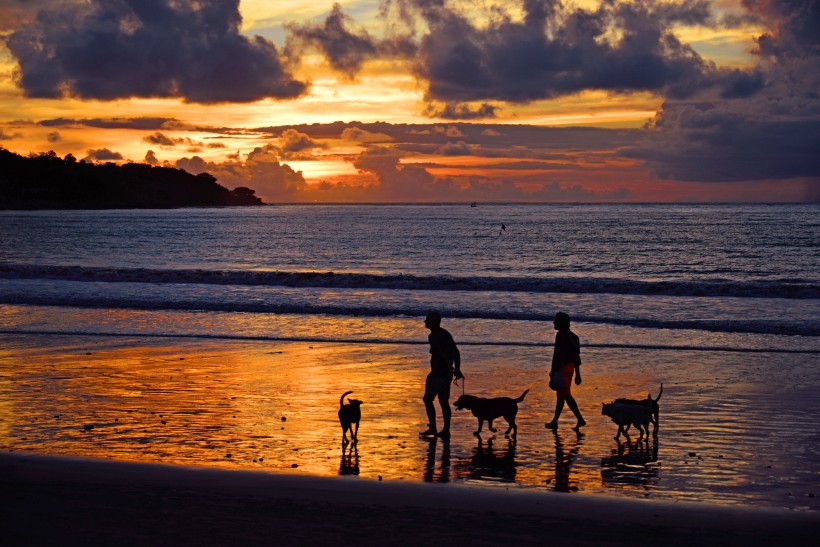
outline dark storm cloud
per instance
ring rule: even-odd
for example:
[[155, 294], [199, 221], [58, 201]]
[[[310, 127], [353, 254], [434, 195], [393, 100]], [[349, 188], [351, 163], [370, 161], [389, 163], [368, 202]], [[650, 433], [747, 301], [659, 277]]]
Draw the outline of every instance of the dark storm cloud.
[[223, 148], [227, 147], [223, 143], [217, 142], [207, 143], [207, 144], [200, 141], [196, 141], [188, 137], [173, 138], [168, 136], [161, 132], [158, 131], [142, 138], [143, 142], [154, 144], [165, 147], [185, 146], [192, 147]]
[[219, 183], [230, 188], [242, 186], [253, 188], [265, 202], [283, 202], [306, 201], [302, 196], [307, 187], [301, 172], [295, 171], [289, 166], [278, 161], [278, 150], [273, 144], [253, 149], [244, 161], [239, 159], [222, 162], [209, 162], [197, 156], [177, 160], [174, 166], [194, 174], [207, 172], [216, 177]]
[[743, 5], [762, 22], [768, 24], [772, 30], [758, 38], [759, 53], [764, 56], [772, 56], [781, 58], [798, 55], [820, 55], [820, 3], [816, 0], [743, 0]]
[[496, 115], [497, 107], [488, 103], [484, 103], [474, 108], [467, 104], [448, 103], [441, 107], [436, 107], [430, 104], [425, 110], [425, 115], [432, 117], [436, 117], [451, 120], [470, 120], [494, 118]]
[[459, 141], [455, 142], [448, 142], [436, 150], [434, 153], [445, 156], [458, 156], [473, 155], [473, 151], [469, 144], [463, 141]]
[[779, 179], [806, 177], [820, 177], [820, 119], [781, 119], [760, 117], [757, 112], [729, 108], [719, 103], [692, 103], [688, 104], [667, 104], [656, 120], [656, 124], [645, 144], [625, 151], [625, 155], [648, 161], [657, 175], [663, 178], [690, 181], [713, 182]]
[[354, 163], [358, 169], [372, 173], [380, 183], [369, 191], [371, 198], [376, 201], [400, 201], [404, 200], [423, 201], [469, 201], [473, 200], [492, 201], [601, 201], [624, 200], [634, 197], [627, 189], [619, 188], [613, 192], [599, 193], [588, 190], [581, 185], [563, 186], [557, 181], [533, 184], [534, 188], [526, 189], [510, 180], [493, 181], [477, 178], [457, 182], [449, 178], [436, 179], [427, 170], [419, 166], [401, 164], [399, 157], [390, 151], [375, 149], [362, 154]]
[[247, 131], [278, 138], [286, 130], [293, 129], [314, 139], [329, 139], [362, 136], [364, 131], [367, 135], [377, 137], [366, 142], [390, 141], [399, 146], [408, 144], [429, 145], [436, 148], [454, 139], [463, 140], [471, 145], [488, 145], [513, 151], [523, 146], [533, 150], [568, 149], [612, 149], [634, 145], [642, 133], [635, 129], [618, 130], [590, 127], [545, 127], [525, 125], [484, 124], [474, 123], [432, 124], [393, 124], [385, 122], [365, 123], [353, 121], [346, 122], [321, 123], [251, 128]]
[[743, 4], [770, 29], [757, 39], [759, 61], [755, 69], [742, 74], [727, 74], [727, 78], [735, 80], [718, 95], [705, 94], [692, 101], [667, 101], [642, 144], [625, 149], [625, 155], [647, 161], [657, 175], [670, 179], [711, 182], [754, 180], [805, 179], [811, 193], [820, 181], [820, 83], [820, 2], [805, 0], [758, 1], [746, 0]]
[[312, 46], [322, 51], [333, 68], [351, 77], [359, 71], [364, 61], [375, 56], [377, 52], [373, 38], [363, 29], [357, 35], [348, 30], [346, 25], [352, 22], [352, 19], [344, 14], [339, 4], [334, 4], [331, 12], [326, 19], [323, 24], [301, 24], [291, 23], [286, 26], [290, 34], [288, 41], [288, 51], [301, 51], [307, 47]]
[[179, 139], [174, 139], [167, 136], [160, 132], [156, 132], [152, 134], [142, 138], [143, 141], [151, 144], [157, 144], [163, 146], [174, 146], [179, 143]]
[[23, 137], [23, 134], [18, 132], [12, 133], [8, 133], [2, 129], [0, 129], [0, 140], [12, 140], [19, 139]]
[[86, 157], [82, 161], [90, 162], [95, 161], [107, 161], [120, 160], [124, 159], [121, 153], [112, 151], [106, 148], [100, 149], [88, 149]]
[[268, 97], [283, 99], [299, 97], [307, 91], [307, 85], [294, 79], [287, 70], [274, 44], [261, 37], [247, 38], [240, 33], [239, 0], [94, 0], [45, 8], [39, 12], [34, 22], [14, 32], [6, 42], [20, 66], [19, 84], [29, 97], [54, 98], [69, 96], [107, 100], [129, 97], [171, 97], [197, 103], [248, 102]]
[[392, 33], [387, 38], [379, 39], [372, 36], [364, 29], [354, 32], [348, 28], [353, 24], [353, 19], [344, 13], [342, 7], [337, 3], [322, 23], [290, 23], [285, 26], [289, 33], [286, 46], [286, 52], [289, 57], [299, 58], [307, 50], [312, 49], [320, 51], [335, 70], [351, 78], [357, 74], [368, 59], [399, 57], [409, 58], [415, 53], [417, 46], [411, 36]]
[[311, 151], [315, 148], [320, 148], [325, 146], [315, 141], [308, 135], [291, 128], [283, 131], [279, 139], [277, 150], [281, 158], [290, 160], [301, 159], [312, 159]]
[[173, 118], [153, 117], [139, 117], [135, 118], [104, 118], [78, 119], [58, 118], [39, 121], [39, 125], [50, 127], [72, 127], [83, 126], [108, 129], [128, 129], [147, 130], [170, 129], [189, 129], [190, 127], [180, 121]]
[[604, 2], [595, 10], [564, 7], [561, 2], [548, 0], [526, 0], [521, 3], [525, 16], [519, 20], [500, 14], [481, 27], [466, 9], [462, 12], [445, 3], [426, 0], [395, 0], [425, 20], [429, 32], [421, 37], [414, 67], [417, 75], [427, 86], [427, 99], [451, 103], [491, 100], [523, 102], [552, 98], [591, 89], [609, 90], [619, 92], [648, 91], [684, 98], [703, 87], [720, 84], [717, 69], [676, 37], [672, 30], [675, 25], [715, 24], [706, 1], [692, 0], [677, 4], [644, 0], [629, 2]]

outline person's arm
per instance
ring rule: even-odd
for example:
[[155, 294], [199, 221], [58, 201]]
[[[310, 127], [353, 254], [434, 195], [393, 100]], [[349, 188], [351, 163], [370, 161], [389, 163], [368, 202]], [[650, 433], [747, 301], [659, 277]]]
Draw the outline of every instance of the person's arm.
[[460, 352], [454, 341], [452, 347], [453, 353], [454, 373], [456, 379], [460, 379], [465, 378], [460, 368], [461, 364], [460, 357]]
[[582, 382], [582, 380], [580, 368], [581, 364], [580, 347], [580, 340], [576, 337], [575, 341], [577, 345], [576, 346], [576, 359], [577, 359], [575, 375], [575, 381], [576, 385], [580, 385]]
[[447, 340], [446, 347], [449, 358], [453, 365], [455, 378], [460, 379], [464, 377], [460, 369], [461, 361], [460, 356], [460, 352], [451, 334], [448, 331], [447, 336]]
[[562, 364], [560, 362], [560, 356], [563, 342], [560, 335], [560, 330], [556, 335], [555, 339], [551, 366], [550, 370], [550, 374], [557, 370], [561, 368]]

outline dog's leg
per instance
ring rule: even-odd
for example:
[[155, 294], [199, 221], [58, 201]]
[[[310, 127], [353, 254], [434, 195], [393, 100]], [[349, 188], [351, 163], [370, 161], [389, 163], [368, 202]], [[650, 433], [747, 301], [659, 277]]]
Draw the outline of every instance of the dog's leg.
[[517, 432], [517, 425], [515, 421], [516, 413], [512, 411], [512, 413], [503, 416], [508, 425], [508, 428], [505, 433], [505, 437], [509, 437], [511, 431], [514, 431], [514, 436]]
[[351, 424], [351, 436], [355, 444], [358, 440], [358, 434], [359, 422], [355, 422], [355, 433]]
[[488, 422], [488, 428], [491, 432], [495, 433], [497, 431], [492, 425], [493, 419], [489, 419]]
[[479, 436], [481, 432], [483, 425], [484, 420], [480, 418], [478, 420], [478, 430], [474, 432], [474, 435]]

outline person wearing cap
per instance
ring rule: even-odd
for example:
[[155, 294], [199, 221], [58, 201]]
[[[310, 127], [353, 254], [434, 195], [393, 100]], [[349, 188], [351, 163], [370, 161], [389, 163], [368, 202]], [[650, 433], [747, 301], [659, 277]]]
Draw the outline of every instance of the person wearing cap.
[[571, 393], [572, 380], [574, 375], [576, 384], [580, 385], [582, 381], [580, 370], [581, 361], [580, 352], [580, 341], [577, 335], [570, 330], [570, 316], [564, 312], [557, 312], [554, 319], [554, 327], [557, 332], [556, 335], [550, 375], [558, 371], [563, 373], [563, 386], [556, 391], [556, 403], [553, 420], [545, 424], [546, 428], [556, 431], [558, 426], [558, 420], [563, 409], [565, 401], [577, 419], [577, 424], [573, 429], [577, 430], [586, 424], [579, 410], [577, 403]]
[[[423, 400], [428, 420], [428, 429], [419, 433], [423, 436], [431, 436], [448, 437], [450, 433], [451, 409], [449, 405], [450, 386], [453, 381], [454, 375], [456, 380], [465, 378], [460, 369], [460, 353], [452, 336], [449, 332], [440, 326], [442, 317], [439, 313], [434, 311], [429, 313], [425, 319], [425, 327], [431, 331], [428, 336], [431, 358], [430, 363], [431, 369], [426, 379]], [[436, 410], [433, 402], [437, 397], [441, 408], [443, 420], [443, 427], [440, 431], [436, 431]]]

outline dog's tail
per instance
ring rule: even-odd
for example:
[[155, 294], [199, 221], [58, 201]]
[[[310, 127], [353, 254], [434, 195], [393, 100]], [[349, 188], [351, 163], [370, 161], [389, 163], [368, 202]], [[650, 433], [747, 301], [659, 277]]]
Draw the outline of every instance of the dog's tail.
[[[654, 403], [655, 402], [659, 401], [663, 392], [663, 383], [661, 383], [659, 393], [656, 399], [654, 399]], [[650, 397], [651, 399], [651, 394]]]
[[344, 405], [344, 397], [354, 392], [352, 391], [348, 391], [344, 393], [343, 393], [341, 397], [340, 398], [340, 407]]
[[523, 401], [523, 400], [529, 391], [529, 389], [528, 389], [524, 391], [520, 397], [513, 401], [517, 403]]

